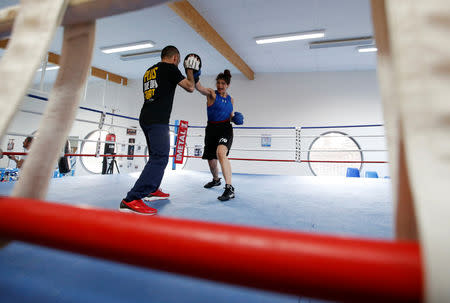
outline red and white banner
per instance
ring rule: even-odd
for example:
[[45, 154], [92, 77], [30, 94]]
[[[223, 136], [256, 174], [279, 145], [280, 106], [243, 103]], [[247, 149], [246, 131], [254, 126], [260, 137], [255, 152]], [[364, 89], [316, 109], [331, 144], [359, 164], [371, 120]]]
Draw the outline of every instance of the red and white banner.
[[181, 120], [178, 128], [177, 141], [175, 152], [175, 158], [174, 163], [178, 164], [182, 164], [183, 163], [184, 155], [184, 151], [186, 143], [186, 140], [188, 128], [188, 121]]

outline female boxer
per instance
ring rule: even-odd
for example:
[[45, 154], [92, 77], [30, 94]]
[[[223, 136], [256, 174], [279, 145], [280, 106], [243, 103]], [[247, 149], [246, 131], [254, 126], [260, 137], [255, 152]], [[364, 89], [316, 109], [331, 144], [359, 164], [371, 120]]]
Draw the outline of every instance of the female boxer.
[[216, 90], [203, 87], [198, 81], [196, 84], [196, 89], [207, 98], [207, 108], [208, 122], [205, 131], [205, 143], [204, 152], [202, 158], [208, 160], [209, 167], [214, 179], [203, 186], [206, 188], [211, 188], [222, 184], [218, 175], [218, 167], [217, 162], [219, 161], [226, 184], [225, 189], [222, 195], [217, 198], [221, 201], [226, 201], [235, 197], [235, 191], [232, 185], [232, 174], [230, 162], [228, 156], [233, 140], [233, 128], [230, 122], [231, 120], [236, 124], [243, 124], [243, 118], [242, 114], [233, 111], [234, 104], [234, 100], [227, 92], [231, 78], [230, 70], [226, 70], [216, 76]]

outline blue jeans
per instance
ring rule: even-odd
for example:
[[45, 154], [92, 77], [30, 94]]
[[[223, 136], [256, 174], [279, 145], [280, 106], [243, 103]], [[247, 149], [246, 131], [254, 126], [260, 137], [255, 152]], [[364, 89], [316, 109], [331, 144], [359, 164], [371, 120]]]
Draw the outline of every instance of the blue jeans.
[[146, 125], [141, 123], [140, 125], [146, 138], [149, 152], [149, 160], [145, 166], [140, 176], [133, 187], [128, 193], [126, 197], [128, 201], [141, 199], [158, 189], [161, 183], [165, 169], [168, 163], [170, 147], [170, 141], [169, 126], [166, 124], [156, 124]]

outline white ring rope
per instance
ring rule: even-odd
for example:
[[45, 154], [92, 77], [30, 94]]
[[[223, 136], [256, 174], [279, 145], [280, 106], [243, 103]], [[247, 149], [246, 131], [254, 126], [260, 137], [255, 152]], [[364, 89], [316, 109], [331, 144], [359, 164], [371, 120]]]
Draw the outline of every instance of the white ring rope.
[[[113, 124], [103, 123], [103, 126], [116, 127], [126, 129], [134, 129], [139, 132], [142, 132], [142, 130], [137, 128], [134, 127], [136, 126], [123, 126], [115, 124]], [[88, 120], [84, 119], [77, 118], [73, 120], [79, 122], [84, 122], [93, 124], [97, 125], [100, 123], [97, 121]], [[35, 111], [29, 110], [21, 109], [18, 111], [26, 113], [39, 115], [43, 115], [43, 113]], [[176, 126], [170, 125], [169, 126], [170, 128], [174, 128]]]
[[[84, 119], [77, 118], [73, 120], [79, 122], [84, 122], [93, 124], [97, 125], [100, 123], [97, 121], [88, 120]], [[126, 129], [133, 128], [119, 125], [115, 125], [111, 124], [103, 123], [103, 126], [107, 126], [121, 128]], [[22, 112], [26, 113], [39, 115], [43, 115], [43, 113], [34, 111], [26, 110], [19, 110]], [[137, 128], [136, 130], [138, 130]], [[140, 129], [139, 131], [141, 131]]]
[[[13, 190], [12, 196], [45, 199], [51, 176], [55, 165], [65, 144], [77, 112], [79, 103], [81, 99], [91, 60], [94, 43], [95, 29], [95, 23], [86, 23], [67, 26], [64, 29], [61, 63], [57, 78], [51, 93], [47, 107], [39, 128], [39, 135], [33, 143], [27, 159], [24, 164], [22, 175]], [[38, 13], [45, 15], [41, 8]]]
[[[303, 135], [300, 137], [305, 138], [319, 138], [317, 137], [335, 138], [349, 137], [358, 138], [383, 138], [386, 136], [382, 135], [350, 135], [346, 134], [345, 136], [344, 134], [340, 136], [324, 135]], [[233, 135], [233, 137], [254, 138], [260, 138], [266, 136], [266, 135]], [[280, 135], [267, 135], [270, 138], [290, 138], [288, 139], [296, 138], [296, 136], [292, 135], [291, 136], [287, 135], [286, 136]], [[188, 137], [203, 137], [206, 135], [202, 134], [188, 134]]]
[[[349, 150], [307, 150], [287, 149], [274, 149], [270, 148], [264, 149], [256, 149], [236, 148], [231, 148], [231, 151], [246, 151], [267, 152], [294, 152], [298, 151], [303, 152], [387, 152], [387, 150], [370, 150], [372, 149], [365, 150], [361, 149]], [[192, 146], [188, 146], [185, 148], [194, 149], [199, 147]]]
[[0, 61], [0, 107], [2, 111], [2, 117], [0, 120], [0, 141], [20, 106], [27, 89], [30, 85], [37, 69], [42, 64], [42, 59], [47, 51], [58, 25], [60, 24], [66, 10], [68, 4], [68, 0], [43, 0], [39, 1], [31, 0], [22, 0], [20, 8], [14, 22], [13, 31], [5, 52]]
[[[287, 149], [276, 149], [272, 148], [262, 149], [233, 148], [232, 147], [231, 151], [243, 151], [266, 152], [294, 152], [298, 151], [303, 152], [388, 152], [384, 149], [363, 149], [345, 150], [335, 149], [337, 150], [323, 149], [312, 150], [308, 149], [307, 150]], [[147, 147], [147, 144], [141, 144], [124, 142], [110, 141], [103, 141], [84, 139], [73, 138], [69, 138], [70, 141], [84, 142], [101, 143], [107, 144], [108, 143], [112, 143], [116, 145], [123, 145], [134, 146]], [[14, 136], [19, 136], [23, 137], [34, 136], [32, 135], [20, 133], [11, 132], [7, 135]], [[199, 147], [193, 146], [186, 146], [187, 149], [195, 149]], [[171, 145], [170, 148], [175, 148], [175, 145]]]
[[[126, 142], [108, 141], [102, 141], [85, 139], [71, 138], [67, 139], [70, 141], [85, 142], [89, 142], [98, 143], [96, 142], [105, 143], [113, 143], [117, 145], [125, 145], [136, 146], [147, 147], [147, 145], [145, 144], [130, 143]], [[6, 135], [14, 136], [25, 137], [35, 137], [35, 136], [27, 134], [11, 132]]]

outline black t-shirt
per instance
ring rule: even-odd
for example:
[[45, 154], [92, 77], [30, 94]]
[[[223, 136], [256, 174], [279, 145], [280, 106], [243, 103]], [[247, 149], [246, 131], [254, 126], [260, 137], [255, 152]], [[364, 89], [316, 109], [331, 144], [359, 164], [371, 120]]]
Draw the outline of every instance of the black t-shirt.
[[163, 62], [159, 62], [148, 69], [143, 78], [143, 82], [144, 104], [141, 110], [140, 117], [140, 123], [147, 124], [168, 124], [172, 108], [175, 91], [177, 84], [185, 78], [176, 65]]

